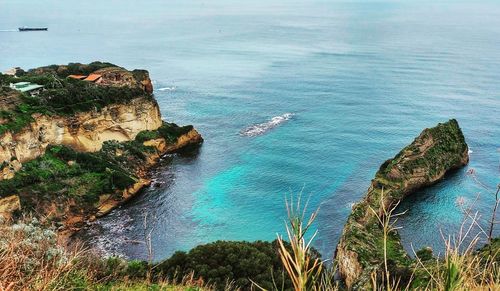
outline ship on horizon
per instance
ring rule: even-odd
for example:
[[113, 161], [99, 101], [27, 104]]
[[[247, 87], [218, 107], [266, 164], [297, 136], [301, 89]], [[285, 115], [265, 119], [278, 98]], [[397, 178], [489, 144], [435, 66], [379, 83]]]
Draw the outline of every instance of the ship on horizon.
[[19, 31], [46, 31], [49, 29], [46, 27], [29, 27], [23, 26], [25, 27], [18, 27]]

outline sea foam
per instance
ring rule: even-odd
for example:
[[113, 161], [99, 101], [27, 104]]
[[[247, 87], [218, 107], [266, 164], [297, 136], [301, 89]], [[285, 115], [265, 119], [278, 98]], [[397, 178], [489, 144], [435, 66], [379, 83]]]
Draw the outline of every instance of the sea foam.
[[261, 135], [266, 133], [270, 130], [274, 128], [291, 119], [294, 115], [293, 113], [285, 113], [283, 114], [278, 116], [272, 117], [269, 121], [262, 123], [252, 125], [248, 127], [241, 131], [240, 130], [240, 135], [245, 136], [251, 137]]
[[163, 87], [156, 90], [160, 91], [175, 91], [176, 87], [174, 86], [170, 87]]

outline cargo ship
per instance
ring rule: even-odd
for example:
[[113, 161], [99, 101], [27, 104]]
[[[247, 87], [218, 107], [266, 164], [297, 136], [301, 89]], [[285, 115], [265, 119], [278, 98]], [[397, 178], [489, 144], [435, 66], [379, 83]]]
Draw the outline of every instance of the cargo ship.
[[18, 27], [19, 31], [47, 31], [48, 29], [49, 28], [43, 27]]

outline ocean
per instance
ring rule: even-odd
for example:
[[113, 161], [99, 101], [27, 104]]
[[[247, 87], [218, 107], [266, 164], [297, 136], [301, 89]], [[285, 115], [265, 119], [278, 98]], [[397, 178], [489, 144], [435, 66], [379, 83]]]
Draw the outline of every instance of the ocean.
[[[471, 150], [471, 160], [468, 166], [453, 173], [434, 186], [416, 193], [399, 206], [398, 211], [406, 211], [398, 221], [403, 242], [408, 251], [430, 245], [438, 252], [445, 246], [441, 237], [457, 233], [464, 218], [464, 207], [480, 214], [480, 224], [485, 225], [494, 203], [494, 190], [500, 179], [500, 6], [497, 1], [295, 1], [153, 0], [69, 1], [1, 0], [0, 5], [0, 71], [17, 65], [26, 69], [44, 65], [74, 62], [108, 61], [130, 69], [143, 68], [150, 72], [164, 119], [181, 125], [193, 124], [205, 138], [203, 146], [193, 152], [165, 157], [154, 175], [155, 183], [139, 197], [84, 229], [81, 237], [106, 253], [141, 259], [148, 257], [144, 244], [144, 215], [147, 214], [146, 228], [151, 229], [155, 260], [167, 258], [174, 252], [217, 240], [272, 240], [285, 232], [285, 198], [301, 194], [310, 211], [320, 208], [313, 230], [319, 231], [314, 243], [325, 259], [331, 258], [352, 205], [363, 196], [379, 166], [413, 140], [423, 129], [455, 117], [459, 121]], [[19, 26], [47, 26], [48, 32], [16, 32]], [[474, 168], [476, 179], [466, 173]]]

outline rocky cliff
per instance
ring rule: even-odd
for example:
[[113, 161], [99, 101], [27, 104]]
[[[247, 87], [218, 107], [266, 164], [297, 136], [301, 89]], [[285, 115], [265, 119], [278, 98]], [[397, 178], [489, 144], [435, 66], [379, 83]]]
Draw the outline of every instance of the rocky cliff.
[[[152, 95], [153, 87], [147, 71], [141, 70], [130, 71], [108, 63], [95, 62], [87, 65], [82, 64], [56, 65], [32, 69], [20, 76], [0, 75], [0, 215], [9, 216], [16, 211], [30, 212], [50, 223], [55, 223], [65, 232], [74, 230], [76, 225], [107, 213], [112, 209], [137, 194], [144, 186], [149, 184], [148, 170], [156, 164], [162, 155], [175, 152], [203, 142], [201, 135], [191, 126], [182, 127], [162, 121], [158, 104]], [[10, 88], [9, 84], [21, 81], [42, 84], [43, 90], [34, 95], [28, 92], [23, 93]], [[93, 75], [92, 81], [83, 78]]]
[[[379, 276], [381, 266], [384, 260], [383, 233], [376, 215], [384, 216], [383, 208], [390, 209], [405, 197], [423, 187], [430, 185], [443, 178], [447, 172], [467, 164], [469, 159], [468, 154], [468, 148], [460, 128], [456, 120], [451, 120], [435, 127], [426, 129], [409, 145], [402, 150], [392, 159], [386, 161], [377, 172], [364, 198], [359, 203], [355, 204], [345, 226], [336, 251], [340, 274], [349, 289], [365, 290], [369, 285], [372, 275]], [[410, 265], [410, 259], [402, 247], [397, 233], [393, 232], [389, 234], [387, 245], [387, 255], [390, 267], [394, 273], [402, 272]]]
[[8, 163], [9, 167], [4, 167], [0, 179], [11, 178], [15, 170], [18, 170], [22, 163], [36, 158], [43, 154], [48, 145], [67, 145], [79, 151], [95, 152], [101, 149], [103, 142], [112, 140], [121, 141], [132, 141], [138, 133], [144, 130], [154, 130], [160, 127], [162, 123], [159, 107], [154, 99], [139, 97], [126, 104], [113, 104], [105, 107], [99, 111], [81, 112], [71, 116], [49, 116], [37, 113], [33, 115], [34, 121], [19, 132], [15, 133], [8, 131], [0, 136], [0, 163]]

